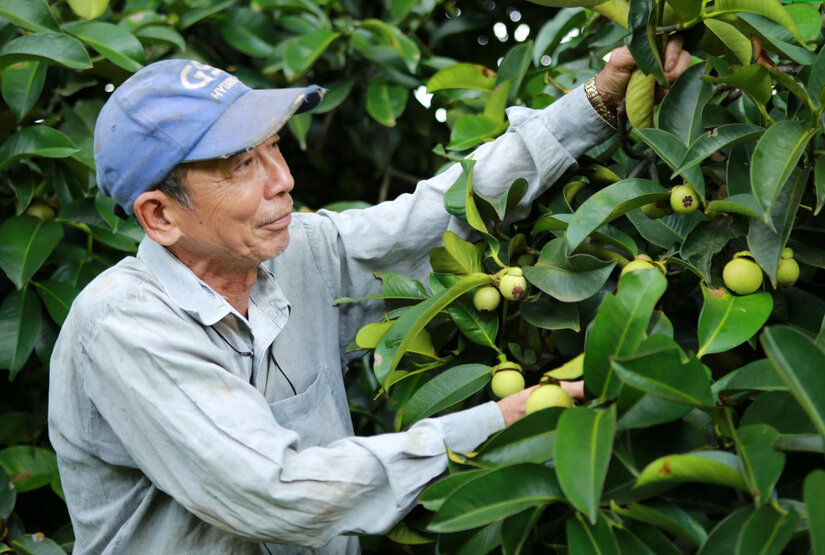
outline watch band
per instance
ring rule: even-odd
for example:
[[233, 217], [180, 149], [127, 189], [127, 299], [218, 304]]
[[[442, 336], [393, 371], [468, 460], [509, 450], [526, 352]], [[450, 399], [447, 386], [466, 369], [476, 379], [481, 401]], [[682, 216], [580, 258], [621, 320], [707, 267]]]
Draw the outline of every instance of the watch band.
[[617, 127], [618, 122], [616, 112], [607, 105], [602, 98], [599, 93], [595, 83], [595, 76], [585, 83], [584, 88], [588, 100], [598, 114], [602, 118], [614, 127]]

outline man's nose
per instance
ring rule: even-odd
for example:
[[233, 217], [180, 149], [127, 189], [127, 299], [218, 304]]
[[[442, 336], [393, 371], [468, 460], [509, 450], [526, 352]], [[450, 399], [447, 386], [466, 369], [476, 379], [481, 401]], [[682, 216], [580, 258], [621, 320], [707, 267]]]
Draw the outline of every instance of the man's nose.
[[262, 164], [265, 174], [263, 177], [265, 181], [264, 194], [265, 198], [271, 198], [281, 193], [288, 193], [294, 188], [294, 180], [287, 164], [280, 152], [265, 152], [262, 156]]

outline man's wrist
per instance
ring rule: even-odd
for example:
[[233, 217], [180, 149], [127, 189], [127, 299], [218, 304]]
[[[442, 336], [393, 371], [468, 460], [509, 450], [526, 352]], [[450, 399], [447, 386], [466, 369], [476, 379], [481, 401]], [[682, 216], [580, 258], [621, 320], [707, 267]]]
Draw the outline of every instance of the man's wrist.
[[614, 127], [617, 127], [617, 110], [618, 104], [608, 96], [604, 97], [598, 88], [599, 76], [596, 76], [584, 84], [585, 91], [588, 100], [596, 112], [606, 121]]

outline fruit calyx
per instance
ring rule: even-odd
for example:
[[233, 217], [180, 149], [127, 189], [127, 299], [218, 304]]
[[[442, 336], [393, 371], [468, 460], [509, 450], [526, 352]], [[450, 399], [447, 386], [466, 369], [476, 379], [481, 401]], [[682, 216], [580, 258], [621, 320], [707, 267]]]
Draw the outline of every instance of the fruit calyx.
[[511, 267], [506, 269], [505, 273], [501, 277], [498, 284], [499, 291], [504, 298], [510, 300], [517, 300], [524, 296], [527, 289], [527, 282], [523, 275], [522, 269], [517, 267]]
[[699, 200], [698, 195], [693, 187], [690, 184], [676, 185], [671, 191], [670, 198], [670, 205], [674, 212], [682, 214], [686, 214], [694, 212], [699, 206]]

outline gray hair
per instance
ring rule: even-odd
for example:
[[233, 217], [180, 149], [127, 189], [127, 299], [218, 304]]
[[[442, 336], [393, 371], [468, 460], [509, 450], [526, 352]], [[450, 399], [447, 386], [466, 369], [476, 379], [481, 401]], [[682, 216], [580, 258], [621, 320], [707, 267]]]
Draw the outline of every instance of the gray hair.
[[188, 169], [185, 164], [179, 164], [164, 178], [151, 189], [159, 191], [171, 198], [184, 208], [191, 211], [194, 207], [190, 195], [189, 189], [185, 182], [185, 179]]

